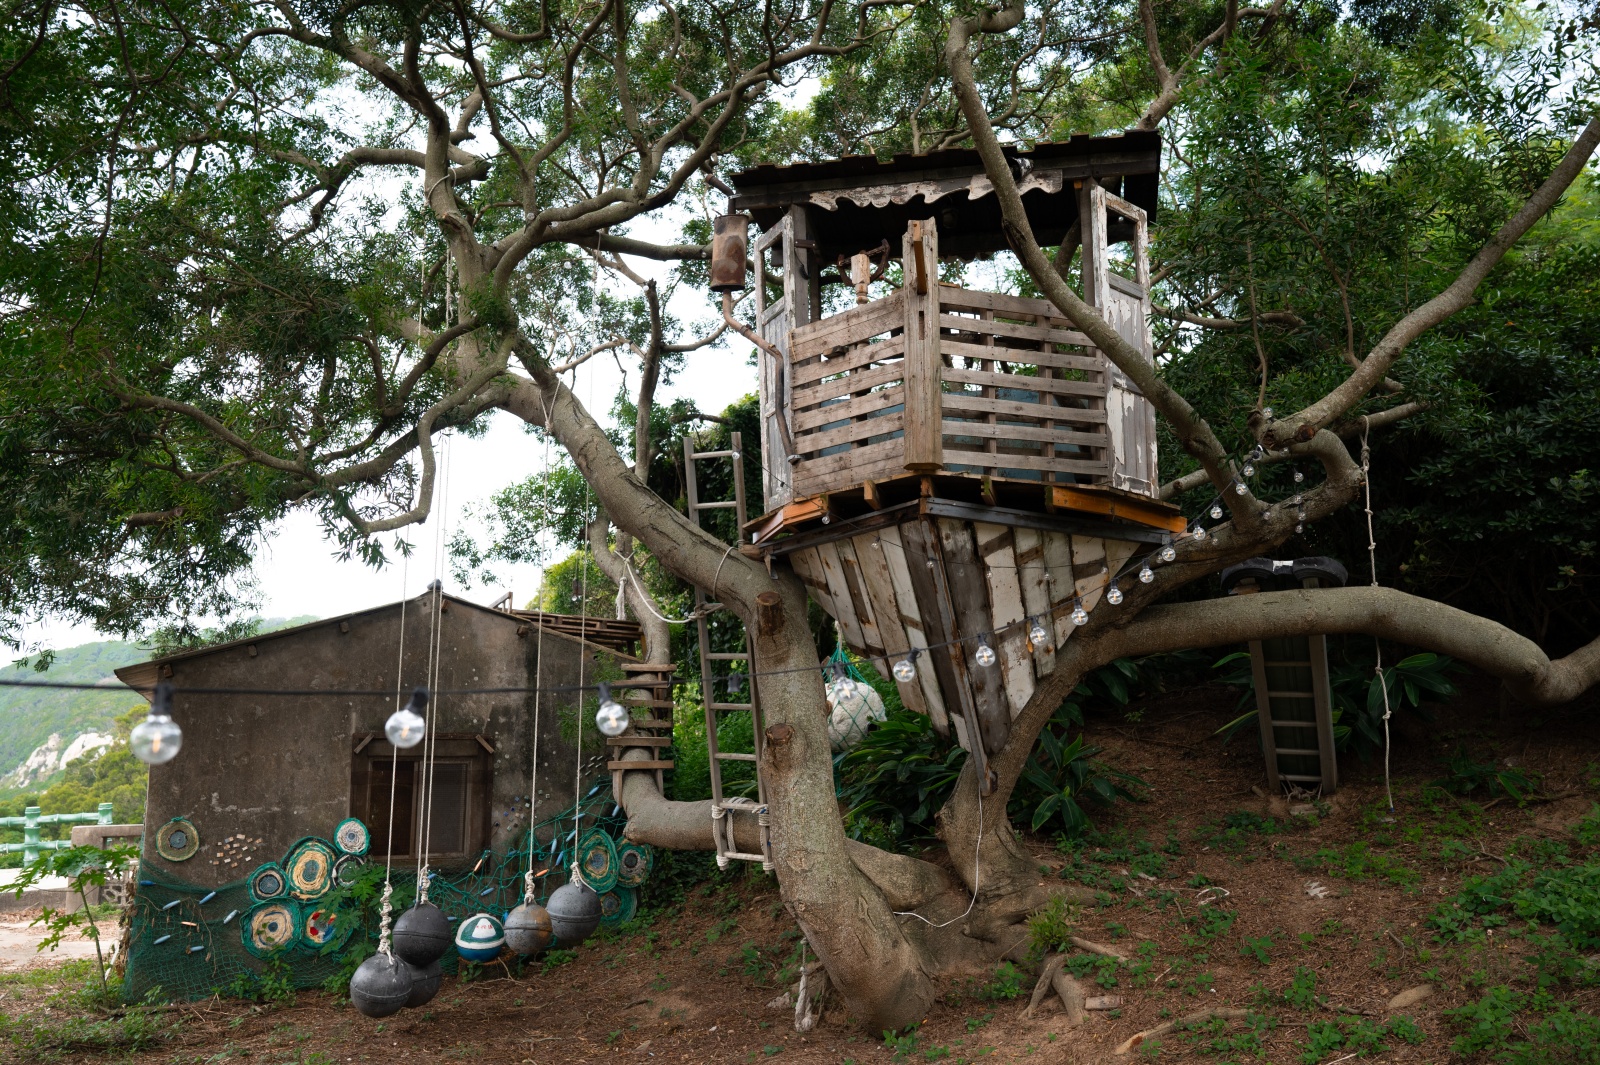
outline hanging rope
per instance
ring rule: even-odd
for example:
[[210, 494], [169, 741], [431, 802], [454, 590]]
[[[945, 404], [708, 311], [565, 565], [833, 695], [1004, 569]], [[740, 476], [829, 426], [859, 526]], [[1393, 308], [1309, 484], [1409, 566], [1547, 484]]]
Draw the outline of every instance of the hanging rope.
[[[441, 475], [436, 492], [435, 509], [439, 516], [439, 523], [436, 527], [434, 578], [430, 586], [433, 592], [433, 611], [430, 628], [430, 641], [427, 673], [430, 690], [437, 692], [442, 658], [442, 625], [443, 605], [442, 576], [445, 536], [448, 512], [448, 495], [452, 452], [450, 437], [446, 436], [442, 441]], [[429, 699], [424, 746], [424, 799], [421, 861], [418, 876], [418, 902], [426, 904], [428, 888], [432, 875], [429, 866], [437, 757], [437, 739], [440, 698]]]
[[[1376, 543], [1374, 529], [1370, 482], [1370, 466], [1369, 421], [1367, 415], [1362, 415], [1361, 471], [1365, 496], [1365, 511], [1368, 536], [1369, 564], [1372, 588], [1379, 588], [1376, 566]], [[1384, 707], [1383, 720], [1384, 744], [1384, 775], [1386, 795], [1390, 812], [1394, 813], [1395, 807], [1392, 791], [1390, 769], [1391, 756], [1390, 723], [1392, 712], [1383, 663], [1381, 641], [1374, 635], [1376, 660], [1375, 673], [1383, 697]]]
[[[580, 577], [580, 640], [584, 647], [580, 648], [577, 704], [577, 737], [575, 747], [573, 857], [571, 868], [571, 880], [588, 887], [580, 869], [579, 853], [582, 813], [581, 805], [583, 752], [583, 720], [586, 710], [582, 697], [587, 659], [587, 595], [588, 573], [593, 558], [580, 555], [582, 565]], [[592, 313], [598, 313], [600, 256], [597, 242], [592, 278], [591, 299]], [[583, 516], [588, 521], [591, 503], [591, 485], [584, 477], [585, 490]], [[593, 411], [595, 369], [590, 366], [588, 408]], [[589, 552], [592, 557], [592, 546]]]
[[[380, 907], [379, 951], [392, 959], [391, 925], [392, 921], [392, 867], [394, 812], [397, 779], [398, 747], [392, 746], [391, 770], [391, 786], [386, 837], [386, 857], [385, 882]], [[395, 692], [395, 711], [399, 711], [402, 705], [406, 610], [406, 587], [408, 579], [409, 556], [403, 556], [399, 645]]]
[[[532, 750], [532, 764], [530, 776], [530, 786], [528, 864], [524, 879], [524, 903], [530, 906], [536, 904], [536, 892], [534, 866], [539, 842], [534, 836], [535, 828], [535, 813], [537, 806], [537, 781], [539, 765], [539, 752], [541, 695], [543, 659], [542, 652], [542, 643], [545, 627], [541, 622], [536, 638], [536, 666]], [[544, 453], [544, 515], [550, 515], [550, 436], [546, 431]]]

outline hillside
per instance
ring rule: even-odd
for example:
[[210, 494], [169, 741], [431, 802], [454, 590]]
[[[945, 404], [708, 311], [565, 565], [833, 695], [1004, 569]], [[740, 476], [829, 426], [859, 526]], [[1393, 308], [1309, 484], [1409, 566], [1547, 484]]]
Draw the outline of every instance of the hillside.
[[[57, 733], [64, 746], [87, 732], [112, 733], [114, 719], [143, 704], [143, 699], [114, 679], [114, 669], [148, 659], [151, 653], [148, 647], [132, 641], [100, 641], [60, 650], [48, 670], [39, 673], [30, 666], [10, 666], [0, 670], [0, 678], [75, 683], [106, 683], [105, 691], [42, 690], [21, 688], [0, 688], [0, 778], [11, 772]], [[287, 619], [277, 618], [262, 621], [256, 631], [264, 633], [317, 620], [312, 615]], [[29, 786], [36, 791], [41, 782]]]
[[112, 720], [144, 700], [115, 680], [113, 669], [143, 660], [149, 652], [129, 641], [107, 641], [85, 644], [60, 651], [49, 669], [41, 674], [30, 667], [10, 666], [0, 671], [0, 678], [81, 683], [107, 682], [105, 691], [71, 691], [0, 688], [0, 776], [11, 771], [57, 732], [65, 743], [86, 732], [109, 732]]

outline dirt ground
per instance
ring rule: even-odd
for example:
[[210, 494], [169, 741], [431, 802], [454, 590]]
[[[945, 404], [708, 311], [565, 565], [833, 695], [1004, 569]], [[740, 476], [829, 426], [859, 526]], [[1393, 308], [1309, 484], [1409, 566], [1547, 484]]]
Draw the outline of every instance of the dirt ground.
[[[1444, 1012], [1482, 995], [1486, 980], [1510, 979], [1521, 947], [1492, 929], [1453, 947], [1434, 940], [1426, 921], [1465, 878], [1504, 867], [1507, 853], [1533, 839], [1566, 840], [1600, 794], [1600, 737], [1590, 700], [1551, 712], [1501, 706], [1495, 685], [1468, 680], [1463, 697], [1433, 723], [1396, 719], [1392, 764], [1396, 810], [1387, 811], [1382, 763], [1343, 759], [1343, 787], [1331, 802], [1293, 810], [1264, 798], [1262, 761], [1248, 735], [1222, 747], [1211, 734], [1234, 715], [1234, 693], [1216, 687], [1171, 694], [1088, 722], [1089, 740], [1104, 747], [1103, 759], [1151, 782], [1148, 800], [1096, 816], [1103, 835], [1095, 845], [1063, 851], [1034, 840], [1043, 876], [1062, 875], [1102, 890], [1101, 905], [1076, 914], [1076, 933], [1127, 954], [1124, 966], [1078, 954], [1072, 963], [1090, 994], [1123, 996], [1121, 1009], [1093, 1012], [1074, 1029], [1054, 999], [1032, 1019], [1023, 1017], [1034, 978], [951, 981], [924, 1024], [891, 1047], [832, 1006], [811, 1035], [797, 1034], [779, 975], [796, 960], [800, 942], [771, 881], [755, 871], [730, 884], [692, 891], [680, 909], [638, 933], [591, 943], [563, 964], [534, 966], [516, 980], [491, 967], [476, 982], [448, 982], [431, 1006], [376, 1023], [325, 994], [303, 992], [292, 1006], [213, 1001], [171, 1009], [153, 1046], [119, 1060], [185, 1063], [241, 1061], [312, 1064], [481, 1060], [527, 1065], [605, 1061], [858, 1063], [896, 1060], [1088, 1063], [1138, 1060], [1331, 1064], [1353, 1059], [1424, 1063], [1472, 1060], [1450, 1050], [1459, 1028]], [[1464, 746], [1477, 760], [1540, 775], [1539, 801], [1424, 796], [1422, 786], [1445, 775], [1448, 758]], [[1215, 1007], [1250, 1009], [1250, 1018], [1223, 1020], [1120, 1058], [1113, 1049], [1130, 1036], [1168, 1019]], [[0, 1012], [48, 1009], [48, 988], [0, 983]], [[1432, 996], [1398, 1011], [1388, 1005], [1394, 995], [1425, 984]], [[1317, 1050], [1340, 1025], [1378, 1035]], [[1565, 992], [1573, 1011], [1594, 1013], [1599, 990]], [[38, 1056], [0, 1045], [16, 1061]], [[1410, 1020], [1382, 1035], [1392, 1015]]]

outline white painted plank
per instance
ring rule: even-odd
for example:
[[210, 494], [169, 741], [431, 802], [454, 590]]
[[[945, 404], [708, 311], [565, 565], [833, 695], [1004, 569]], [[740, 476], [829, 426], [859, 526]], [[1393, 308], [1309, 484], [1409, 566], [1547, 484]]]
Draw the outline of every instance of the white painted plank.
[[1106, 562], [1105, 542], [1102, 538], [1075, 535], [1071, 537], [1072, 543], [1072, 556], [1075, 592], [1086, 610], [1092, 612], [1098, 604], [1109, 579]]
[[1012, 720], [1019, 716], [1034, 692], [1033, 660], [1026, 647], [1026, 627], [1021, 623], [1025, 615], [1011, 527], [975, 521], [974, 526], [979, 553], [983, 560], [990, 593], [991, 611], [995, 636], [994, 648], [998, 656]]
[[895, 593], [900, 617], [908, 647], [922, 652], [916, 662], [918, 683], [923, 694], [926, 710], [938, 731], [945, 736], [949, 733], [951, 717], [947, 710], [936, 672], [926, 651], [928, 643], [919, 607], [910, 578], [905, 549], [897, 527], [890, 526], [877, 533], [883, 544], [883, 555]]
[[1047, 587], [1050, 591], [1057, 649], [1062, 647], [1076, 629], [1068, 617], [1075, 597], [1070, 534], [1052, 531], [1043, 533], [1044, 561], [1047, 578]]
[[1044, 534], [1039, 530], [1017, 527], [1014, 531], [1014, 548], [1018, 565], [1018, 579], [1026, 614], [1042, 621], [1050, 635], [1046, 640], [1035, 644], [1033, 655], [1036, 676], [1041, 680], [1055, 669], [1054, 637], [1053, 628], [1049, 620], [1051, 604], [1044, 553]]
[[799, 549], [788, 556], [789, 563], [806, 587], [810, 596], [829, 617], [835, 616], [836, 608], [829, 590], [819, 554], [815, 547]]
[[869, 656], [877, 656], [887, 653], [883, 642], [853, 543], [850, 539], [842, 539], [834, 543], [842, 565], [842, 575], [846, 583], [862, 640], [862, 646]]
[[860, 653], [864, 653], [862, 632], [856, 618], [848, 587], [844, 579], [843, 566], [835, 543], [830, 542], [818, 545], [817, 550], [823, 572], [835, 609], [830, 614], [839, 625], [840, 635], [846, 645]]

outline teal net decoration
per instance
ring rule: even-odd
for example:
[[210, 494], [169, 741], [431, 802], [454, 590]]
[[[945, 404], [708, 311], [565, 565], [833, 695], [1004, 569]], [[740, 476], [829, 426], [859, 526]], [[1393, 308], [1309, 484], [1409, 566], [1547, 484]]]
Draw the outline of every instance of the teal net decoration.
[[333, 837], [334, 844], [343, 855], [360, 857], [367, 855], [371, 842], [371, 834], [366, 825], [357, 818], [347, 818], [336, 827]]
[[619, 871], [618, 852], [610, 835], [602, 829], [592, 829], [583, 836], [578, 848], [578, 864], [584, 880], [598, 893], [604, 894], [616, 885]]
[[255, 905], [244, 917], [240, 929], [245, 950], [259, 958], [272, 957], [291, 947], [298, 939], [302, 925], [302, 916], [298, 906], [292, 900], [275, 900]]
[[601, 917], [601, 925], [607, 927], [613, 927], [626, 923], [636, 915], [638, 906], [638, 896], [635, 888], [619, 886], [600, 895]]
[[[333, 877], [349, 879], [312, 902], [289, 898], [289, 873], [273, 862], [237, 881], [215, 889], [193, 885], [142, 862], [126, 918], [128, 942], [124, 992], [126, 1001], [140, 1001], [154, 990], [158, 999], [181, 1000], [252, 993], [271, 966], [297, 989], [343, 985], [352, 970], [376, 949], [379, 899], [384, 872], [382, 863], [335, 864]], [[570, 808], [522, 832], [509, 852], [484, 852], [456, 870], [435, 871], [428, 897], [455, 923], [485, 911], [498, 919], [523, 901], [524, 874], [533, 860], [539, 902], [564, 883], [574, 853], [572, 827], [576, 812]], [[603, 829], [611, 839], [620, 838], [624, 822], [605, 783], [592, 788], [581, 802], [584, 839], [594, 829]], [[292, 915], [292, 941], [275, 949], [263, 940], [264, 933], [277, 937], [288, 923], [273, 931], [250, 925], [251, 916], [276, 903]], [[395, 869], [393, 876], [395, 911], [401, 912], [415, 897], [415, 871]], [[253, 899], [249, 885], [260, 884], [264, 872], [275, 873], [280, 886], [276, 898]], [[440, 962], [445, 973], [455, 973], [460, 960], [452, 950]]]

